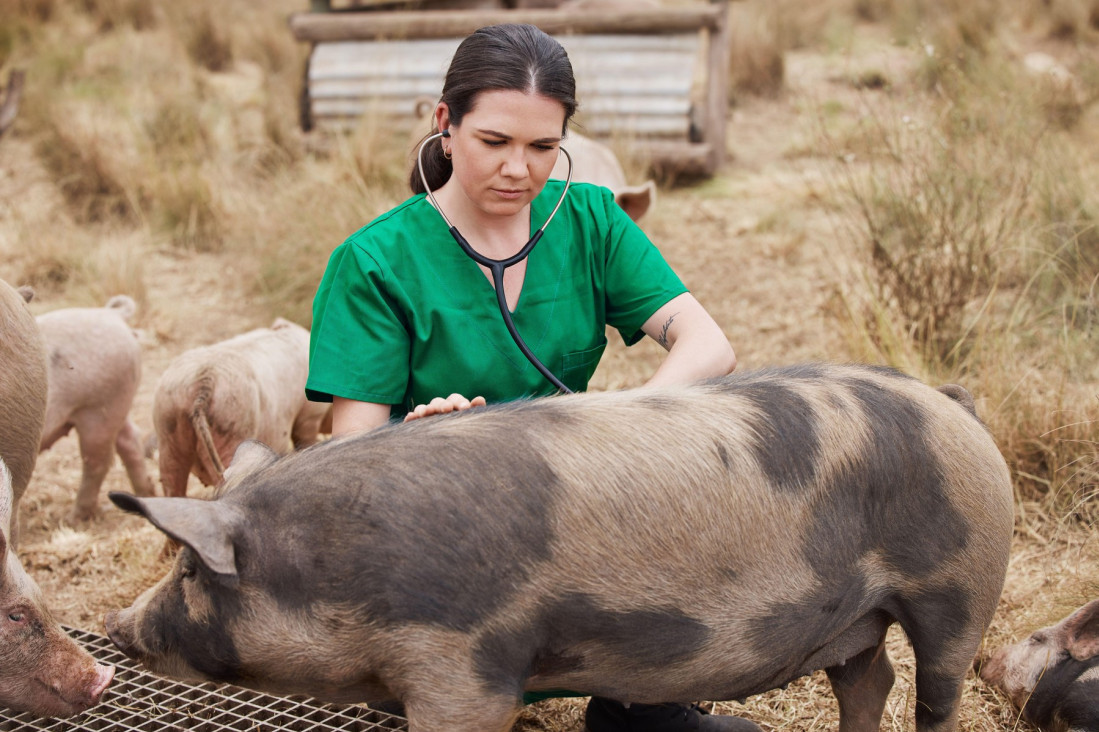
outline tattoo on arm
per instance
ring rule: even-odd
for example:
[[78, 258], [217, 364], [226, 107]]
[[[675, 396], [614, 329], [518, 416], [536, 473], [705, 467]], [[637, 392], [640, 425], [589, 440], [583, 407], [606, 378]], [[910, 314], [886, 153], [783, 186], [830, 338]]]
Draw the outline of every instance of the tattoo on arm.
[[678, 313], [671, 315], [661, 328], [661, 333], [656, 339], [660, 345], [666, 349], [669, 349], [668, 336], [668, 331], [678, 314]]

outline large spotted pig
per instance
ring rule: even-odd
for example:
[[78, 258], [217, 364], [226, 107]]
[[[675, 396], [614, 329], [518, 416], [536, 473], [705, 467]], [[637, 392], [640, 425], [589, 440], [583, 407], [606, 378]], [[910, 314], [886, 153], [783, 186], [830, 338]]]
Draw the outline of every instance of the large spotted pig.
[[686, 387], [568, 395], [481, 408], [339, 438], [281, 459], [254, 442], [241, 445], [216, 501], [110, 495], [121, 508], [139, 513], [186, 546], [169, 574], [126, 609], [106, 615], [106, 629], [118, 648], [160, 674], [229, 682], [340, 702], [398, 699], [404, 703], [412, 732], [504, 732], [512, 725], [524, 691], [562, 690], [640, 702], [739, 699], [824, 668], [840, 703], [841, 730], [877, 730], [894, 674], [884, 646], [887, 628], [897, 621], [908, 635], [916, 655], [916, 726], [924, 732], [954, 729], [962, 685], [1002, 591], [1012, 532], [1012, 493], [1007, 466], [962, 388], [939, 391], [891, 370], [852, 366], [808, 365], [731, 376]]
[[1093, 600], [1055, 624], [1037, 630], [1023, 641], [1000, 648], [980, 664], [980, 675], [983, 680], [1003, 690], [1027, 719], [1045, 732], [1099, 732], [1099, 600]]
[[0, 279], [0, 457], [6, 461], [12, 476], [13, 503], [10, 539], [13, 545], [17, 543], [19, 532], [19, 502], [30, 481], [37, 459], [40, 437], [44, 424], [48, 389], [46, 352], [43, 340], [27, 304], [34, 292], [26, 287], [18, 291]]
[[225, 467], [242, 441], [255, 439], [283, 453], [315, 443], [330, 406], [307, 401], [305, 387], [308, 371], [309, 331], [294, 323], [278, 317], [270, 328], [259, 328], [221, 342], [188, 350], [173, 360], [162, 374], [154, 396], [153, 419], [159, 456], [159, 471], [165, 496], [184, 496], [192, 471], [207, 487], [220, 483]]
[[130, 418], [130, 411], [141, 380], [141, 349], [136, 335], [129, 324], [137, 308], [131, 297], [116, 294], [104, 307], [59, 309], [38, 316], [37, 321], [49, 353], [49, 390], [46, 416], [40, 448], [46, 450], [75, 428], [82, 460], [82, 476], [71, 517], [77, 521], [90, 519], [98, 513], [99, 490], [117, 452], [127, 472], [132, 488], [140, 495], [152, 495], [156, 492], [146, 469], [142, 433]]
[[113, 678], [114, 668], [98, 663], [66, 634], [52, 616], [43, 599], [40, 588], [26, 573], [8, 540], [13, 507], [12, 476], [0, 458], [0, 706], [45, 717], [63, 717], [73, 715], [97, 704]]

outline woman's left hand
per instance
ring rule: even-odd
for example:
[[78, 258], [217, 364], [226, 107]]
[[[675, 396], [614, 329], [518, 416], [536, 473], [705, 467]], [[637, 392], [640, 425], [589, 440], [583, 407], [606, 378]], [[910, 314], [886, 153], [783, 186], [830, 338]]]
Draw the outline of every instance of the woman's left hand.
[[439, 397], [432, 399], [429, 403], [416, 406], [413, 410], [407, 413], [404, 419], [405, 422], [437, 414], [442, 414], [454, 411], [460, 411], [474, 407], [486, 405], [486, 400], [481, 396], [475, 397], [471, 400], [460, 394], [455, 393], [445, 398]]

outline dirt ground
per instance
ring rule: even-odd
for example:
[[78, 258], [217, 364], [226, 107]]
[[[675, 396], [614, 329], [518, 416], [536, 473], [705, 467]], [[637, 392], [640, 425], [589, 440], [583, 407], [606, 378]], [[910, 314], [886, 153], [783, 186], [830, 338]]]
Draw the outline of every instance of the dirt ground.
[[[797, 153], [810, 143], [816, 112], [825, 101], [856, 114], [858, 93], [848, 81], [861, 65], [900, 75], [911, 54], [892, 48], [885, 39], [868, 39], [869, 51], [860, 55], [792, 53], [787, 56], [787, 91], [773, 99], [745, 99], [730, 111], [729, 126], [730, 161], [720, 176], [697, 185], [661, 191], [655, 210], [642, 223], [704, 305], [714, 314], [736, 348], [741, 369], [811, 360], [846, 360], [850, 357], [828, 306], [853, 252], [830, 213], [826, 163]], [[107, 490], [130, 490], [120, 463], [110, 471], [101, 497], [102, 517], [91, 523], [69, 526], [66, 518], [81, 471], [75, 438], [67, 437], [42, 456], [21, 508], [23, 527], [21, 559], [41, 586], [59, 622], [100, 633], [104, 612], [127, 605], [167, 569], [159, 556], [162, 536], [142, 519], [120, 513], [106, 499]], [[148, 307], [139, 315], [145, 371], [132, 416], [142, 429], [149, 430], [153, 389], [166, 364], [183, 350], [268, 324], [242, 291], [235, 263], [223, 256], [162, 249], [150, 251], [143, 265], [148, 287]], [[1094, 533], [1064, 525], [1028, 531], [1023, 521], [1000, 613], [989, 636], [1001, 639], [1032, 623], [1045, 622], [1048, 608], [1042, 596], [1072, 587], [1082, 577], [1095, 577], [1098, 549]], [[835, 725], [836, 714], [827, 684], [818, 676], [741, 704], [720, 705], [722, 710], [746, 714], [770, 729], [814, 729]], [[655, 344], [643, 344], [629, 351], [614, 341], [594, 381], [595, 389], [639, 385], [661, 355]], [[884, 728], [910, 729], [912, 674], [901, 637], [894, 639], [899, 677]], [[560, 701], [526, 713], [521, 723], [531, 729], [580, 730], [579, 701]], [[8, 164], [0, 186], [14, 195], [49, 195], [16, 178], [19, 168]], [[963, 720], [981, 703], [1001, 704], [998, 698], [974, 680], [969, 686]], [[19, 158], [19, 139], [0, 142], [0, 160]], [[986, 715], [966, 728], [997, 729]], [[47, 298], [33, 304], [37, 313], [56, 306]], [[1005, 708], [1002, 730], [1014, 719]], [[191, 495], [202, 494], [192, 477]], [[12, 276], [0, 264], [0, 277]]]

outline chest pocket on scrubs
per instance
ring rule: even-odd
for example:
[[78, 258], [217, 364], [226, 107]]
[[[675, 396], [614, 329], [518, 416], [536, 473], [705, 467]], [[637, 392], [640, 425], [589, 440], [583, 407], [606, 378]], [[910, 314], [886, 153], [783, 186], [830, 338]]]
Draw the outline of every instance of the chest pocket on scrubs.
[[568, 388], [574, 391], [584, 391], [593, 374], [608, 343], [604, 337], [598, 345], [592, 348], [565, 354], [562, 358], [562, 366], [559, 378]]

